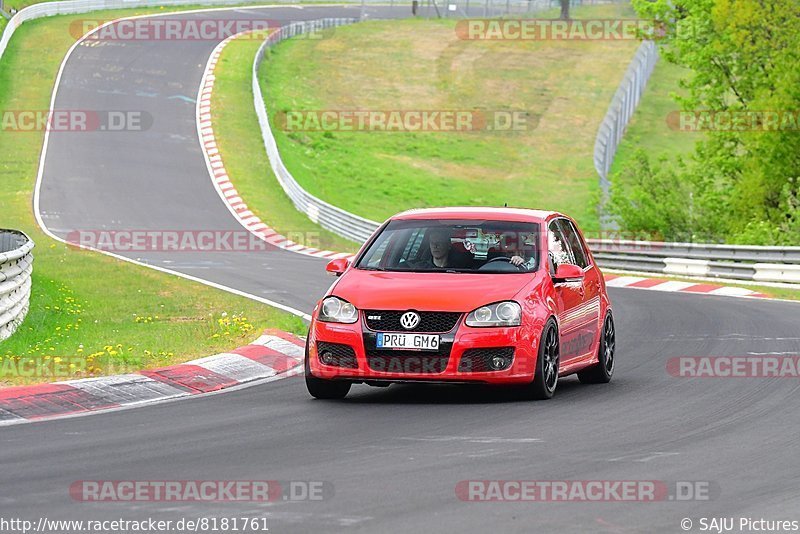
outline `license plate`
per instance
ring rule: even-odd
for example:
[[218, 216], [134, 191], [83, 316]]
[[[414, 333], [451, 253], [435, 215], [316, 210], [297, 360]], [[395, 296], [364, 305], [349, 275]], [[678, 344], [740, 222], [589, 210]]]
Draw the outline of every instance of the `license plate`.
[[423, 350], [435, 351], [439, 349], [439, 344], [440, 340], [438, 335], [401, 333], [378, 333], [376, 346], [380, 349], [392, 349]]

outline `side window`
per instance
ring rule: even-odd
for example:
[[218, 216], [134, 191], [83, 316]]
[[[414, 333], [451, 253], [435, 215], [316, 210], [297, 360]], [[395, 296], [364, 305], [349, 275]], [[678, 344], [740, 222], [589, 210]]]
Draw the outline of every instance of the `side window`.
[[570, 247], [564, 236], [557, 220], [551, 222], [548, 227], [548, 254], [551, 274], [555, 273], [556, 268], [560, 265], [567, 263], [575, 263]]
[[366, 264], [367, 267], [374, 268], [380, 266], [382, 260], [390, 242], [391, 238], [384, 238], [382, 242], [378, 244], [377, 248], [375, 249], [367, 259]]
[[575, 261], [575, 264], [582, 268], [588, 267], [589, 263], [587, 254], [584, 250], [579, 236], [573, 224], [569, 221], [565, 219], [558, 219], [558, 223], [567, 242], [568, 243]]
[[407, 261], [409, 260], [418, 259], [419, 255], [420, 247], [424, 237], [424, 228], [417, 228], [412, 230], [407, 242], [404, 250], [401, 256], [401, 258]]

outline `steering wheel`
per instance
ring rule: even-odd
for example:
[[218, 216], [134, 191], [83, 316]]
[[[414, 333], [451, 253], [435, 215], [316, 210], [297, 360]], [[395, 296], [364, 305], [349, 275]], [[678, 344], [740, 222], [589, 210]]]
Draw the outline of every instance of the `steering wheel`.
[[[484, 265], [484, 266], [489, 264], [493, 262], [502, 261], [511, 264], [511, 258], [510, 258], [503, 256], [498, 256], [487, 261]], [[520, 270], [524, 270], [524, 267], [521, 265], [515, 265], [513, 266]]]

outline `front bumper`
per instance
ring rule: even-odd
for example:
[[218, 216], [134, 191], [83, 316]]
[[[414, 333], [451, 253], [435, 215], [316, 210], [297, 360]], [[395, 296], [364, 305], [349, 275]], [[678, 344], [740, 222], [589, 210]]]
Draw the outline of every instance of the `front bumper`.
[[[354, 324], [327, 323], [313, 318], [309, 334], [309, 369], [315, 377], [325, 379], [345, 379], [357, 382], [437, 382], [501, 384], [528, 384], [533, 378], [538, 348], [539, 335], [533, 335], [530, 328], [524, 327], [471, 328], [464, 325], [462, 317], [454, 329], [447, 333], [440, 334], [440, 348], [438, 352], [378, 350], [375, 346], [376, 332], [364, 326], [363, 316]], [[337, 365], [329, 365], [321, 361], [318, 349], [320, 342], [324, 348], [335, 344]], [[491, 370], [481, 363], [491, 361], [491, 355], [500, 355], [511, 360], [507, 368], [500, 370]]]

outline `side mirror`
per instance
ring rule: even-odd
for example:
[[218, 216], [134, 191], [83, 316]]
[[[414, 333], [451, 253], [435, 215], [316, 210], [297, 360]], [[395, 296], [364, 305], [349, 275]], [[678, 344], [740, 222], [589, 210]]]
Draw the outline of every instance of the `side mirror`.
[[337, 276], [342, 275], [350, 265], [350, 261], [345, 258], [339, 258], [330, 261], [326, 267], [326, 271], [330, 274]]
[[582, 281], [585, 275], [583, 269], [576, 265], [572, 264], [560, 264], [557, 268], [553, 279], [555, 283]]

